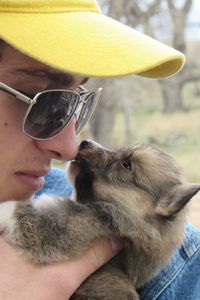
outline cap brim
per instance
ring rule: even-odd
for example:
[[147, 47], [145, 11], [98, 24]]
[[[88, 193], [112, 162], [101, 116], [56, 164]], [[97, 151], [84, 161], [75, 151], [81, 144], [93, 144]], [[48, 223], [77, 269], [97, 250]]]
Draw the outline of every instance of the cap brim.
[[89, 77], [114, 77], [135, 74], [146, 77], [160, 78], [169, 76], [179, 71], [183, 66], [185, 59], [183, 54], [141, 33], [106, 16], [97, 13], [85, 12], [56, 13], [52, 14], [8, 13], [0, 13], [0, 36], [12, 45], [34, 58], [55, 68], [69, 72]]

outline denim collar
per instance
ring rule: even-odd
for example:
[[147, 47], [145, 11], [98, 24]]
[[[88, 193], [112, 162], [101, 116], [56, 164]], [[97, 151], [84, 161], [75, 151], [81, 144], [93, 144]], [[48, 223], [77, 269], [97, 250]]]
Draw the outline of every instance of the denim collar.
[[140, 299], [151, 300], [156, 300], [159, 296], [173, 281], [182, 269], [187, 262], [195, 253], [200, 247], [200, 231], [188, 224], [185, 228], [185, 238], [183, 244], [181, 248], [177, 249], [168, 265], [162, 269], [160, 273], [141, 289], [140, 290]]

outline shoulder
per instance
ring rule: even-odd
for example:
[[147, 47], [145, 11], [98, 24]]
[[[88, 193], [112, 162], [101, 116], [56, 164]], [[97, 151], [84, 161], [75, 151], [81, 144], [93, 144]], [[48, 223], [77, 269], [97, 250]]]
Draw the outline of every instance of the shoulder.
[[200, 295], [200, 231], [191, 225], [187, 225], [185, 228], [185, 238], [182, 247], [175, 252], [170, 262], [160, 273], [143, 288], [140, 291], [140, 299], [151, 300], [162, 300], [166, 299], [175, 300], [179, 299], [190, 300], [195, 300], [199, 299]]
[[43, 188], [43, 189], [36, 193], [34, 197], [35, 199], [43, 194], [52, 195], [54, 195], [66, 197], [70, 197], [72, 192], [72, 188], [70, 184], [65, 171], [61, 169], [55, 168], [53, 168], [45, 178], [45, 184]]

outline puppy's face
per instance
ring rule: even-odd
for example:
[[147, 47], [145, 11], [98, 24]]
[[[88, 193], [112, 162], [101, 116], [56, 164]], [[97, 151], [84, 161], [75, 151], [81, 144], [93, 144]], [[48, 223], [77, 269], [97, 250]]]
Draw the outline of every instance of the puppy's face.
[[177, 213], [199, 189], [199, 185], [188, 186], [184, 184], [184, 179], [180, 170], [172, 157], [153, 146], [147, 145], [137, 145], [133, 147], [123, 148], [117, 151], [111, 151], [91, 141], [84, 141], [80, 144], [78, 156], [75, 161], [71, 163], [69, 171], [77, 193], [77, 201], [84, 203], [98, 201], [113, 201], [125, 207], [129, 210], [143, 215], [151, 211], [166, 216]]

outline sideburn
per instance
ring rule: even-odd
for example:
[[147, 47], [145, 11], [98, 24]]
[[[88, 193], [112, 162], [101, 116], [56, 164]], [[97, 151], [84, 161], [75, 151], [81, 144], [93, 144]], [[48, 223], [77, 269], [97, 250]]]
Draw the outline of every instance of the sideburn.
[[3, 51], [6, 46], [8, 46], [8, 45], [4, 40], [0, 39], [0, 62], [1, 60]]

